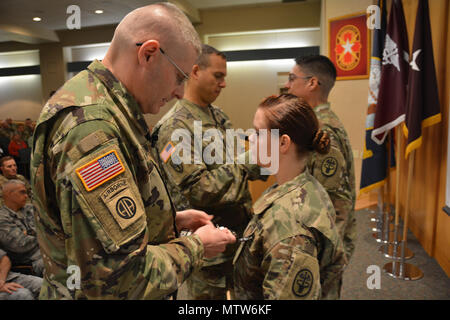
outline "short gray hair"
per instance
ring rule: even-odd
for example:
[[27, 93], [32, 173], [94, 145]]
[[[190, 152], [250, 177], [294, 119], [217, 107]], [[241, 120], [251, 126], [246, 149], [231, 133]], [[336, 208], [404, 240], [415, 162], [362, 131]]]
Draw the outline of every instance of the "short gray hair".
[[2, 191], [4, 195], [6, 191], [7, 193], [12, 187], [17, 185], [21, 185], [25, 186], [25, 183], [23, 181], [16, 179], [12, 179], [10, 180], [9, 180], [2, 185]]

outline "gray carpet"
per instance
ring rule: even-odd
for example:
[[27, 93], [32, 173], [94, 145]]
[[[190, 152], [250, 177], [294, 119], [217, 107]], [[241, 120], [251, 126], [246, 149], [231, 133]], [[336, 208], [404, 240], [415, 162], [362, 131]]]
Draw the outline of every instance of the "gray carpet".
[[[355, 251], [347, 268], [344, 273], [341, 299], [346, 300], [450, 300], [450, 279], [435, 260], [426, 253], [419, 242], [409, 230], [408, 235], [408, 243], [407, 247], [414, 253], [414, 257], [406, 262], [414, 265], [420, 269], [424, 275], [420, 280], [410, 281], [394, 278], [387, 274], [383, 269], [384, 265], [392, 260], [384, 257], [378, 250], [381, 245], [372, 235], [370, 218], [374, 217], [374, 208], [369, 208], [360, 210], [356, 212], [358, 233]], [[367, 274], [367, 268], [372, 265], [378, 266], [381, 272], [380, 283], [380, 289], [369, 289], [367, 285], [368, 278], [372, 276], [373, 272]]]

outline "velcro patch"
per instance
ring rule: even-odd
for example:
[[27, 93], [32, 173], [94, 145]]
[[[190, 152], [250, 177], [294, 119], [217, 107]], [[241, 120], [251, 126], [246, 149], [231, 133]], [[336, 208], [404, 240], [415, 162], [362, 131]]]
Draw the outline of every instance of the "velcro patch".
[[125, 179], [121, 179], [107, 187], [100, 197], [108, 208], [113, 217], [119, 225], [122, 230], [123, 230], [140, 218], [145, 213], [139, 201], [136, 201], [135, 196], [128, 187]]
[[82, 182], [84, 186], [87, 191], [91, 191], [125, 171], [125, 167], [124, 167], [122, 162], [115, 150], [110, 151], [101, 155], [88, 163], [76, 169], [76, 173]]
[[175, 150], [175, 148], [172, 142], [170, 140], [166, 145], [163, 150], [160, 154], [160, 158], [166, 163], [172, 154]]
[[328, 157], [322, 162], [321, 169], [322, 174], [328, 177], [329, 177], [333, 176], [336, 172], [338, 167], [338, 163], [336, 159], [333, 157]]
[[312, 274], [310, 270], [306, 269], [302, 269], [304, 270], [299, 271], [296, 275], [292, 285], [292, 290], [295, 295], [299, 297], [303, 297], [307, 296], [310, 292], [313, 285], [314, 279]]

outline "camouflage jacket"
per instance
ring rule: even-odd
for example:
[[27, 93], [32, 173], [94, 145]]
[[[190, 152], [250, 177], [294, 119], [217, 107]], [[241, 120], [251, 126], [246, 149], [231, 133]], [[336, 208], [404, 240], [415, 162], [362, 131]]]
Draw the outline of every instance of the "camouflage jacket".
[[[31, 167], [32, 188], [38, 210], [37, 221], [37, 233], [45, 267], [44, 280], [40, 299], [159, 299], [175, 291], [193, 270], [200, 268], [204, 248], [197, 235], [178, 238], [174, 223], [175, 212], [157, 168], [151, 156], [149, 131], [138, 104], [121, 83], [96, 59], [89, 67], [70, 80], [54, 94], [44, 107], [37, 124], [33, 140]], [[69, 275], [67, 269], [81, 271], [81, 288], [71, 286], [71, 290], [66, 286]]]
[[5, 138], [11, 139], [13, 135], [15, 132], [14, 128], [13, 128], [9, 126], [7, 127], [1, 127], [0, 130], [0, 136], [7, 137]]
[[341, 236], [343, 235], [348, 218], [354, 210], [356, 198], [354, 166], [353, 155], [348, 136], [344, 127], [340, 120], [330, 108], [329, 104], [318, 105], [314, 110], [322, 129], [326, 131], [330, 134], [331, 142], [331, 148], [329, 153], [324, 155], [314, 152], [311, 155], [308, 164], [311, 173], [324, 187], [328, 193], [335, 209], [336, 213], [336, 225]]
[[241, 243], [234, 259], [234, 276], [235, 294], [237, 299], [329, 299], [328, 292], [337, 285], [337, 281], [342, 273], [347, 261], [344, 254], [342, 241], [337, 232], [334, 221], [335, 213], [329, 197], [323, 187], [306, 171], [280, 186], [275, 185], [265, 191], [253, 206], [255, 215], [244, 232], [244, 236], [249, 240]]
[[39, 250], [34, 217], [34, 209], [33, 205], [26, 205], [25, 207], [16, 212], [5, 206], [0, 207], [0, 247], [9, 253], [8, 255], [14, 263], [24, 264], [31, 263], [38, 255], [36, 254]]
[[[17, 174], [15, 178], [13, 178], [21, 181], [24, 183], [28, 194], [27, 204], [31, 204], [32, 202], [32, 195], [31, 186], [27, 179], [23, 176], [19, 174]], [[3, 206], [4, 203], [3, 198], [3, 193], [2, 188], [4, 183], [11, 179], [6, 178], [3, 174], [0, 174], [0, 206]]]
[[[209, 105], [206, 109], [182, 98], [174, 106], [157, 124], [153, 130], [152, 134], [156, 147], [154, 151], [167, 182], [168, 188], [177, 209], [182, 210], [189, 208], [196, 208], [214, 215], [214, 223], [227, 227], [238, 234], [242, 233], [251, 216], [252, 201], [248, 186], [248, 180], [254, 180], [260, 178], [260, 169], [257, 165], [234, 164], [236, 149], [226, 148], [226, 130], [233, 128], [229, 119], [220, 108]], [[187, 143], [191, 151], [191, 164], [181, 163], [175, 165], [173, 156], [169, 156], [164, 151], [169, 147], [176, 146], [177, 142], [172, 142], [172, 133], [178, 129], [190, 137], [184, 137], [180, 144]], [[206, 151], [214, 144], [222, 155], [222, 164], [207, 160], [203, 153], [196, 153], [196, 149]], [[229, 250], [212, 261], [207, 262], [206, 265], [216, 264], [232, 258], [234, 254], [233, 246], [229, 246]], [[202, 128], [201, 146], [195, 147], [197, 133], [194, 129], [194, 121], [201, 121]], [[220, 142], [215, 139], [212, 144], [208, 139], [213, 131], [209, 129], [216, 129], [220, 134]], [[234, 162], [226, 165], [227, 156]], [[199, 160], [196, 164], [194, 161], [196, 156]], [[238, 139], [234, 139], [235, 147]]]

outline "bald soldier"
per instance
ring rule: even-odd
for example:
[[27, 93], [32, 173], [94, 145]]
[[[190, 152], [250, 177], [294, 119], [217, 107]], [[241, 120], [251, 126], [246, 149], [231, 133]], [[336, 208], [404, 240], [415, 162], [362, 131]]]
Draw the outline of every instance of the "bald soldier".
[[[235, 237], [227, 229], [219, 230], [212, 225], [210, 216], [201, 211], [191, 210], [176, 212], [151, 154], [150, 135], [143, 114], [147, 113], [156, 114], [165, 103], [175, 97], [181, 98], [184, 90], [183, 83], [201, 49], [198, 35], [185, 15], [172, 4], [158, 3], [134, 10], [123, 19], [116, 29], [110, 46], [102, 62], [96, 60], [57, 91], [46, 104], [39, 118], [34, 134], [31, 167], [32, 186], [38, 208], [37, 231], [45, 268], [41, 299], [161, 299], [174, 292], [191, 273], [199, 269], [203, 257], [212, 257], [225, 250], [226, 245], [235, 241]], [[182, 229], [194, 230], [192, 235], [180, 238], [177, 232]]]

